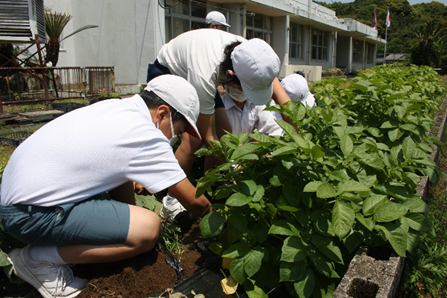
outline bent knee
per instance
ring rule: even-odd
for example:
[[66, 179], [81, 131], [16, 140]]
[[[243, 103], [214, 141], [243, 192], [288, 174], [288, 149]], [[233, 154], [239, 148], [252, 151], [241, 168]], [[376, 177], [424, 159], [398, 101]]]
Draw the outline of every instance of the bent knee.
[[154, 247], [158, 239], [159, 235], [160, 224], [160, 220], [159, 216], [155, 213], [149, 210], [140, 207], [134, 206], [130, 206], [131, 212], [130, 223], [128, 235], [126, 242], [128, 245], [132, 246], [140, 252], [144, 252], [149, 251]]

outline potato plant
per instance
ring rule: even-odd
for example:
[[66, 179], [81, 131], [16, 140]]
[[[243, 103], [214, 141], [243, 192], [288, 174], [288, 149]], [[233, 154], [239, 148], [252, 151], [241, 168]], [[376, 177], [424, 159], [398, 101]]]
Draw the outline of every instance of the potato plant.
[[241, 135], [226, 134], [209, 149], [201, 149], [198, 155], [214, 155], [224, 162], [218, 168], [210, 170], [198, 182], [198, 195], [209, 192], [215, 209], [201, 220], [200, 226], [203, 237], [217, 239], [212, 246], [213, 251], [223, 257], [231, 259], [230, 270], [231, 276], [244, 287], [249, 297], [267, 297], [273, 292], [285, 292], [294, 297], [330, 297], [346, 270], [353, 255], [360, 246], [390, 245], [399, 256], [406, 256], [416, 245], [421, 235], [434, 232], [427, 215], [429, 208], [415, 192], [421, 176], [427, 175], [434, 182], [437, 176], [436, 164], [430, 159], [433, 146], [440, 143], [429, 134], [433, 119], [444, 94], [436, 73], [429, 68], [412, 66], [384, 65], [365, 71], [351, 81], [340, 79], [325, 80], [314, 84], [312, 90], [318, 102], [318, 107], [308, 109], [299, 103], [290, 102], [285, 106], [276, 106], [267, 109], [280, 112], [290, 118], [296, 127], [284, 121], [277, 121], [285, 132], [283, 137], [266, 136], [257, 133]]

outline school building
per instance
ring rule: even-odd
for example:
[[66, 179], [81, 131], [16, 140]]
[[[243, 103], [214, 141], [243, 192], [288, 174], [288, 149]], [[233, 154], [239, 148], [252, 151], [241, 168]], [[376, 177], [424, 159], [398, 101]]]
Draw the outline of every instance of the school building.
[[194, 29], [205, 27], [205, 17], [208, 12], [214, 10], [222, 12], [231, 26], [228, 31], [245, 37], [249, 39], [254, 37], [263, 39], [269, 43], [281, 59], [281, 77], [299, 70], [303, 71], [309, 81], [321, 80], [321, 70], [339, 67], [346, 73], [369, 68], [375, 65], [377, 45], [386, 41], [379, 38], [377, 30], [353, 19], [338, 19], [335, 12], [309, 0], [259, 0], [255, 1], [239, 0], [100, 0], [44, 0], [45, 8], [54, 12], [65, 12], [74, 16], [62, 33], [67, 35], [84, 25], [96, 25], [100, 27], [83, 31], [63, 41], [57, 66], [115, 66], [115, 84], [137, 85], [146, 83], [147, 64], [154, 61], [161, 46], [179, 34]]

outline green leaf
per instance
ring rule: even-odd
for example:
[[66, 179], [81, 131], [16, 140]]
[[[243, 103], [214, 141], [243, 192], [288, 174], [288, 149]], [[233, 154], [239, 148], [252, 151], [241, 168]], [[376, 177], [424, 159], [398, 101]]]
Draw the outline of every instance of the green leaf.
[[348, 234], [352, 227], [354, 223], [355, 219], [355, 213], [350, 203], [343, 200], [337, 200], [333, 207], [332, 222], [332, 228], [337, 236], [341, 239]]
[[247, 285], [249, 281], [248, 281], [243, 284], [244, 288], [245, 291], [248, 296], [248, 298], [268, 298], [268, 296], [264, 291], [264, 290], [252, 282], [250, 280], [250, 284], [248, 285]]
[[295, 236], [291, 236], [291, 237], [286, 238], [283, 244], [282, 248], [282, 252], [280, 260], [286, 262], [292, 263], [301, 261], [305, 259], [307, 255], [307, 251], [306, 247], [302, 241], [301, 238]]
[[317, 159], [325, 156], [325, 153], [322, 147], [317, 145], [316, 145], [312, 147], [311, 155], [313, 159]]
[[416, 146], [414, 142], [411, 138], [410, 136], [409, 136], [405, 138], [402, 144], [402, 149], [404, 156], [404, 157], [406, 160], [410, 160], [413, 156], [416, 149]]
[[281, 219], [272, 224], [270, 228], [268, 233], [271, 234], [275, 235], [294, 236], [300, 236], [299, 229], [293, 225], [293, 223], [287, 220], [283, 219]]
[[251, 202], [252, 198], [251, 196], [247, 196], [241, 193], [234, 193], [227, 199], [226, 204], [226, 205], [230, 206], [237, 207], [243, 206]]
[[331, 180], [335, 180], [340, 181], [348, 180], [350, 179], [348, 173], [347, 175], [346, 169], [342, 169], [330, 173], [329, 177]]
[[279, 266], [280, 278], [280, 282], [285, 282], [296, 281], [301, 280], [304, 276], [306, 268], [304, 260], [299, 262], [292, 263], [286, 262], [280, 262]]
[[282, 184], [280, 179], [276, 176], [272, 176], [269, 180], [270, 184], [273, 186], [281, 186]]
[[248, 277], [250, 277], [257, 273], [261, 267], [263, 258], [264, 258], [264, 251], [253, 249], [247, 254], [243, 257], [244, 265], [244, 270]]
[[230, 159], [233, 160], [235, 160], [247, 154], [252, 154], [259, 148], [258, 146], [251, 143], [247, 143], [240, 146], [238, 146], [234, 151]]
[[338, 193], [349, 192], [362, 192], [371, 190], [368, 187], [361, 183], [357, 181], [353, 180], [347, 180], [349, 181], [344, 181], [338, 184], [337, 188], [338, 192]]
[[254, 202], [258, 202], [264, 197], [265, 191], [264, 187], [262, 185], [258, 185], [256, 189], [255, 193], [252, 200]]
[[356, 213], [356, 219], [365, 227], [370, 231], [372, 231], [374, 228], [374, 223], [371, 218], [366, 218], [360, 213]]
[[[3, 267], [11, 265], [11, 264], [8, 260], [7, 258], [8, 256], [9, 255], [4, 252], [0, 250], [0, 267]], [[6, 239], [1, 239], [4, 240]]]
[[244, 256], [248, 253], [250, 249], [250, 245], [246, 243], [243, 243], [239, 242], [234, 244], [233, 244], [226, 250], [222, 253], [222, 257], [225, 257], [233, 259]]
[[402, 137], [403, 133], [399, 128], [392, 130], [388, 132], [388, 136], [390, 140], [391, 141], [393, 142], [398, 140]]
[[199, 227], [203, 238], [213, 238], [219, 235], [222, 231], [224, 227], [225, 221], [225, 219], [220, 213], [216, 212], [211, 212], [204, 216], [200, 222]]
[[340, 264], [344, 264], [343, 258], [340, 250], [333, 242], [329, 237], [324, 237], [317, 234], [316, 234], [312, 236], [312, 242], [317, 248], [322, 253], [331, 260], [335, 262]]
[[431, 230], [432, 226], [428, 218], [422, 214], [416, 213], [408, 213], [402, 218], [402, 222], [406, 224], [416, 231], [427, 232]]
[[305, 185], [303, 192], [316, 192], [318, 188], [323, 182], [321, 181], [312, 181]]
[[397, 203], [393, 203], [393, 202], [387, 200], [377, 208], [374, 214], [374, 220], [378, 222], [390, 222], [402, 217], [408, 212], [408, 208]]
[[353, 148], [353, 143], [351, 137], [348, 135], [346, 134], [342, 136], [340, 140], [340, 147], [344, 155], [347, 156], [352, 152]]
[[318, 198], [322, 198], [324, 199], [328, 198], [332, 198], [336, 196], [336, 190], [333, 185], [329, 184], [331, 183], [323, 182], [318, 186], [316, 194]]
[[247, 196], [252, 196], [255, 192], [257, 190], [257, 186], [255, 182], [252, 180], [244, 180], [240, 182], [239, 186], [243, 194], [244, 194]]
[[297, 152], [297, 148], [292, 146], [286, 145], [287, 146], [283, 146], [275, 150], [271, 153], [271, 156], [278, 156], [285, 155]]
[[407, 246], [407, 232], [402, 228], [393, 224], [387, 224], [383, 226], [380, 225], [376, 225], [376, 229], [377, 229], [383, 233], [398, 255], [402, 257], [405, 257]]
[[317, 271], [325, 276], [329, 278], [339, 278], [338, 274], [335, 272], [333, 263], [328, 260], [324, 255], [315, 249], [308, 249], [308, 253], [309, 257]]
[[387, 201], [387, 197], [386, 195], [382, 195], [372, 194], [372, 195], [364, 200], [363, 208], [363, 215], [368, 216], [372, 215], [379, 206]]
[[429, 207], [421, 198], [417, 197], [412, 197], [414, 198], [408, 199], [402, 202], [402, 206], [408, 207], [411, 212], [420, 213], [425, 213], [429, 211]]
[[240, 284], [244, 283], [245, 279], [246, 281], [246, 276], [244, 268], [244, 262], [243, 258], [235, 258], [231, 261], [230, 268], [230, 272], [232, 277]]
[[397, 127], [397, 124], [393, 123], [393, 124], [389, 121], [387, 121], [383, 123], [380, 128], [385, 129], [389, 128], [393, 128]]
[[314, 293], [315, 283], [315, 277], [314, 273], [311, 269], [307, 268], [305, 273], [305, 277], [299, 281], [294, 283], [294, 287], [295, 291], [298, 295], [301, 298], [305, 298], [312, 297], [313, 291]]

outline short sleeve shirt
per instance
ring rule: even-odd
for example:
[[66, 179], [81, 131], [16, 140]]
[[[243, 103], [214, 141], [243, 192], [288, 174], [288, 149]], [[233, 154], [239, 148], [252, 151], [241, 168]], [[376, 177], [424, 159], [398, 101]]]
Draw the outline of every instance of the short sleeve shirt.
[[42, 206], [52, 206], [81, 201], [89, 198], [96, 194], [110, 190], [129, 181], [140, 182], [149, 192], [156, 193], [186, 178], [185, 174], [179, 165], [167, 138], [154, 125], [148, 108], [140, 96], [136, 95], [130, 98], [105, 100], [70, 112], [50, 122], [42, 127], [15, 149], [4, 171], [1, 190], [1, 205], [21, 203]]
[[196, 89], [200, 102], [200, 113], [205, 114], [214, 114], [214, 98], [216, 94], [216, 89], [219, 83], [220, 69], [219, 65], [224, 60], [224, 50], [227, 45], [237, 41], [241, 42], [245, 40], [243, 37], [220, 30], [212, 29], [203, 29], [191, 30], [180, 35], [170, 41], [161, 48], [157, 58], [158, 62], [169, 69], [171, 73], [182, 77], [188, 80]]
[[248, 100], [245, 101], [244, 106], [242, 110], [237, 106], [227, 93], [225, 93], [222, 98], [228, 118], [232, 128], [232, 133], [236, 134], [247, 133], [252, 133], [256, 127], [261, 134], [282, 136], [283, 131], [279, 125], [275, 121], [273, 114], [269, 111], [263, 111], [267, 107], [264, 105], [255, 105]]

